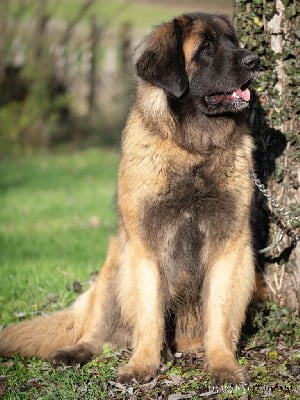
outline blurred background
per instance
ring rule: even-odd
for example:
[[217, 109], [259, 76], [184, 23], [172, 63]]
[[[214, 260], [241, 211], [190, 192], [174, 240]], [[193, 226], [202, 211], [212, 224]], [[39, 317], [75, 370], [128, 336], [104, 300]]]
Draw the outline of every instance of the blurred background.
[[153, 26], [169, 19], [180, 13], [198, 11], [223, 13], [231, 16], [233, 12], [232, 0], [109, 0], [1, 0], [0, 5], [0, 155], [23, 152], [29, 153], [37, 149], [52, 148], [60, 144], [85, 145], [95, 144], [104, 145], [114, 145], [118, 143], [124, 120], [134, 92], [133, 73], [131, 63], [132, 52], [140, 40]]

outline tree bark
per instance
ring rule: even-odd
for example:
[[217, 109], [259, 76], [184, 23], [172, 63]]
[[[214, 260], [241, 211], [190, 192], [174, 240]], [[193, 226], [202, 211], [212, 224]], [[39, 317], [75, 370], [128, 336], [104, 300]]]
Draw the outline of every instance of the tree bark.
[[256, 165], [258, 177], [267, 185], [272, 196], [289, 215], [283, 216], [280, 208], [261, 200], [262, 194], [257, 194], [260, 204], [264, 203], [267, 224], [263, 227], [268, 234], [268, 238], [265, 242], [261, 241], [258, 246], [272, 248], [264, 254], [264, 261], [260, 266], [266, 285], [266, 297], [271, 300], [294, 309], [296, 313], [300, 315], [300, 246], [299, 242], [300, 186], [300, 143], [299, 134], [300, 128], [299, 115], [300, 111], [298, 87], [299, 83], [300, 26], [299, 13], [297, 6], [297, 0], [290, 0], [270, 2], [263, 0], [256, 2], [245, 0], [235, 0], [235, 22], [242, 43], [258, 53], [261, 58], [261, 71], [256, 89], [256, 99], [253, 103], [254, 112], [250, 113], [249, 121], [253, 129], [257, 145], [256, 156]]

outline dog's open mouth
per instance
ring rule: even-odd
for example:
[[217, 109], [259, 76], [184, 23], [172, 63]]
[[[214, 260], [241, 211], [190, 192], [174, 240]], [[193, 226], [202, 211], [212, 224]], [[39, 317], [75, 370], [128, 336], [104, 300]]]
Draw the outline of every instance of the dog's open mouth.
[[239, 102], [249, 103], [251, 96], [249, 87], [251, 82], [247, 81], [246, 83], [239, 88], [233, 91], [234, 92], [219, 93], [211, 95], [206, 95], [205, 99], [207, 103], [212, 105], [216, 105], [222, 102], [230, 103], [234, 103]]

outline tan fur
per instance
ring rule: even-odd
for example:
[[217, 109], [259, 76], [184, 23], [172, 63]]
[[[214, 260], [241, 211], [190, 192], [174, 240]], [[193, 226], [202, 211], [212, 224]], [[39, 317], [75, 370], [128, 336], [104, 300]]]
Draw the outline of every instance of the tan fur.
[[[209, 132], [207, 126], [199, 127], [191, 117], [184, 132], [170, 110], [165, 90], [138, 77], [136, 99], [129, 115], [122, 139], [122, 151], [118, 177], [118, 192], [119, 228], [116, 237], [111, 239], [107, 259], [92, 287], [67, 310], [56, 313], [47, 318], [38, 318], [10, 326], [0, 331], [0, 355], [9, 356], [16, 352], [26, 355], [52, 359], [53, 363], [83, 363], [100, 354], [105, 341], [116, 347], [133, 347], [133, 354], [128, 364], [119, 369], [120, 380], [129, 380], [133, 377], [142, 378], [153, 375], [159, 366], [162, 347], [166, 344], [176, 349], [195, 349], [204, 346], [208, 367], [216, 382], [230, 381], [236, 383], [244, 382], [247, 377], [236, 361], [235, 353], [246, 309], [254, 288], [254, 264], [251, 246], [250, 211], [253, 190], [247, 173], [252, 165], [252, 139], [244, 123], [228, 118], [219, 118], [214, 125], [214, 131]], [[179, 183], [187, 177], [193, 176], [190, 186], [199, 185], [199, 193], [209, 193], [210, 187], [202, 186], [206, 180], [212, 184], [231, 215], [230, 228], [219, 238], [214, 218], [229, 221], [225, 209], [209, 209], [197, 226], [197, 232], [204, 232], [197, 260], [200, 265], [189, 265], [185, 258], [179, 268], [168, 261], [170, 257], [168, 243], [174, 243], [181, 226], [166, 228], [167, 221], [171, 227], [174, 219], [168, 219], [168, 196], [177, 188], [179, 202], [182, 195]], [[185, 33], [183, 47], [186, 73], [190, 79], [198, 67], [193, 60], [193, 55], [202, 39], [201, 33], [208, 24], [200, 19], [191, 25], [187, 17], [180, 17], [178, 21]], [[142, 44], [136, 60], [143, 56], [144, 52], [155, 47], [158, 40], [165, 46], [172, 40], [173, 24], [169, 23], [161, 26]], [[176, 313], [174, 337], [170, 337], [165, 325], [167, 317]], [[197, 138], [198, 151], [190, 150], [190, 143], [182, 144], [190, 131]], [[160, 219], [151, 214], [159, 211], [160, 204], [167, 208], [159, 227]], [[168, 229], [162, 239], [156, 243], [155, 229]], [[183, 222], [189, 221], [190, 208], [179, 210]], [[198, 278], [200, 290], [189, 288]], [[231, 198], [233, 211], [226, 203], [227, 198]], [[221, 25], [229, 29], [229, 25], [220, 18]], [[191, 271], [195, 266], [195, 280]], [[179, 240], [174, 253], [181, 244]], [[200, 169], [200, 179], [196, 173]]]
[[249, 244], [250, 236], [240, 238], [232, 243], [228, 243], [228, 246], [213, 264], [210, 273], [207, 275], [205, 285], [207, 292], [206, 298], [205, 313], [208, 317], [204, 322], [204, 345], [209, 368], [213, 376], [222, 374], [219, 371], [231, 369], [238, 371], [240, 368], [234, 356], [238, 342], [241, 326], [244, 320], [244, 314], [246, 306], [250, 300], [254, 286], [254, 280], [253, 259]]
[[[25, 321], [18, 324], [9, 326], [0, 332], [0, 348], [2, 356], [10, 356], [14, 353], [20, 353], [30, 357], [37, 356], [43, 358], [47, 358], [51, 356], [56, 349], [72, 344], [76, 343], [80, 334], [80, 329], [74, 319], [73, 311], [69, 310], [70, 311], [63, 311], [49, 317], [41, 317], [37, 318], [33, 321]], [[60, 334], [61, 335], [57, 336], [57, 330], [59, 326]]]

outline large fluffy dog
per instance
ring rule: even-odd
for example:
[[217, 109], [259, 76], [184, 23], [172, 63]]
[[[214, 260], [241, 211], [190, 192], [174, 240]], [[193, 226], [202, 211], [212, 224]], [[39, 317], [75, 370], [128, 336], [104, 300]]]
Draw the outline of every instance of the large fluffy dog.
[[6, 356], [16, 352], [29, 356], [38, 356], [52, 359], [54, 363], [83, 363], [101, 353], [104, 341], [116, 346], [128, 346], [133, 348], [133, 354], [128, 364], [119, 369], [119, 379], [126, 380], [154, 375], [159, 366], [162, 348], [176, 348], [191, 349], [203, 345], [209, 370], [215, 382], [244, 382], [247, 377], [234, 356], [247, 305], [254, 289], [254, 267], [249, 219], [252, 196], [252, 187], [248, 173], [252, 165], [252, 140], [241, 113], [248, 105], [250, 97], [249, 87], [256, 75], [259, 61], [256, 55], [239, 47], [233, 28], [226, 18], [217, 15], [190, 14], [179, 17], [156, 28], [139, 47], [135, 60], [137, 79], [136, 98], [128, 118], [122, 139], [122, 148], [118, 179], [119, 228], [117, 236], [111, 240], [108, 256], [96, 282], [71, 308], [54, 314], [47, 318], [38, 318], [7, 327], [0, 332], [0, 354]]

